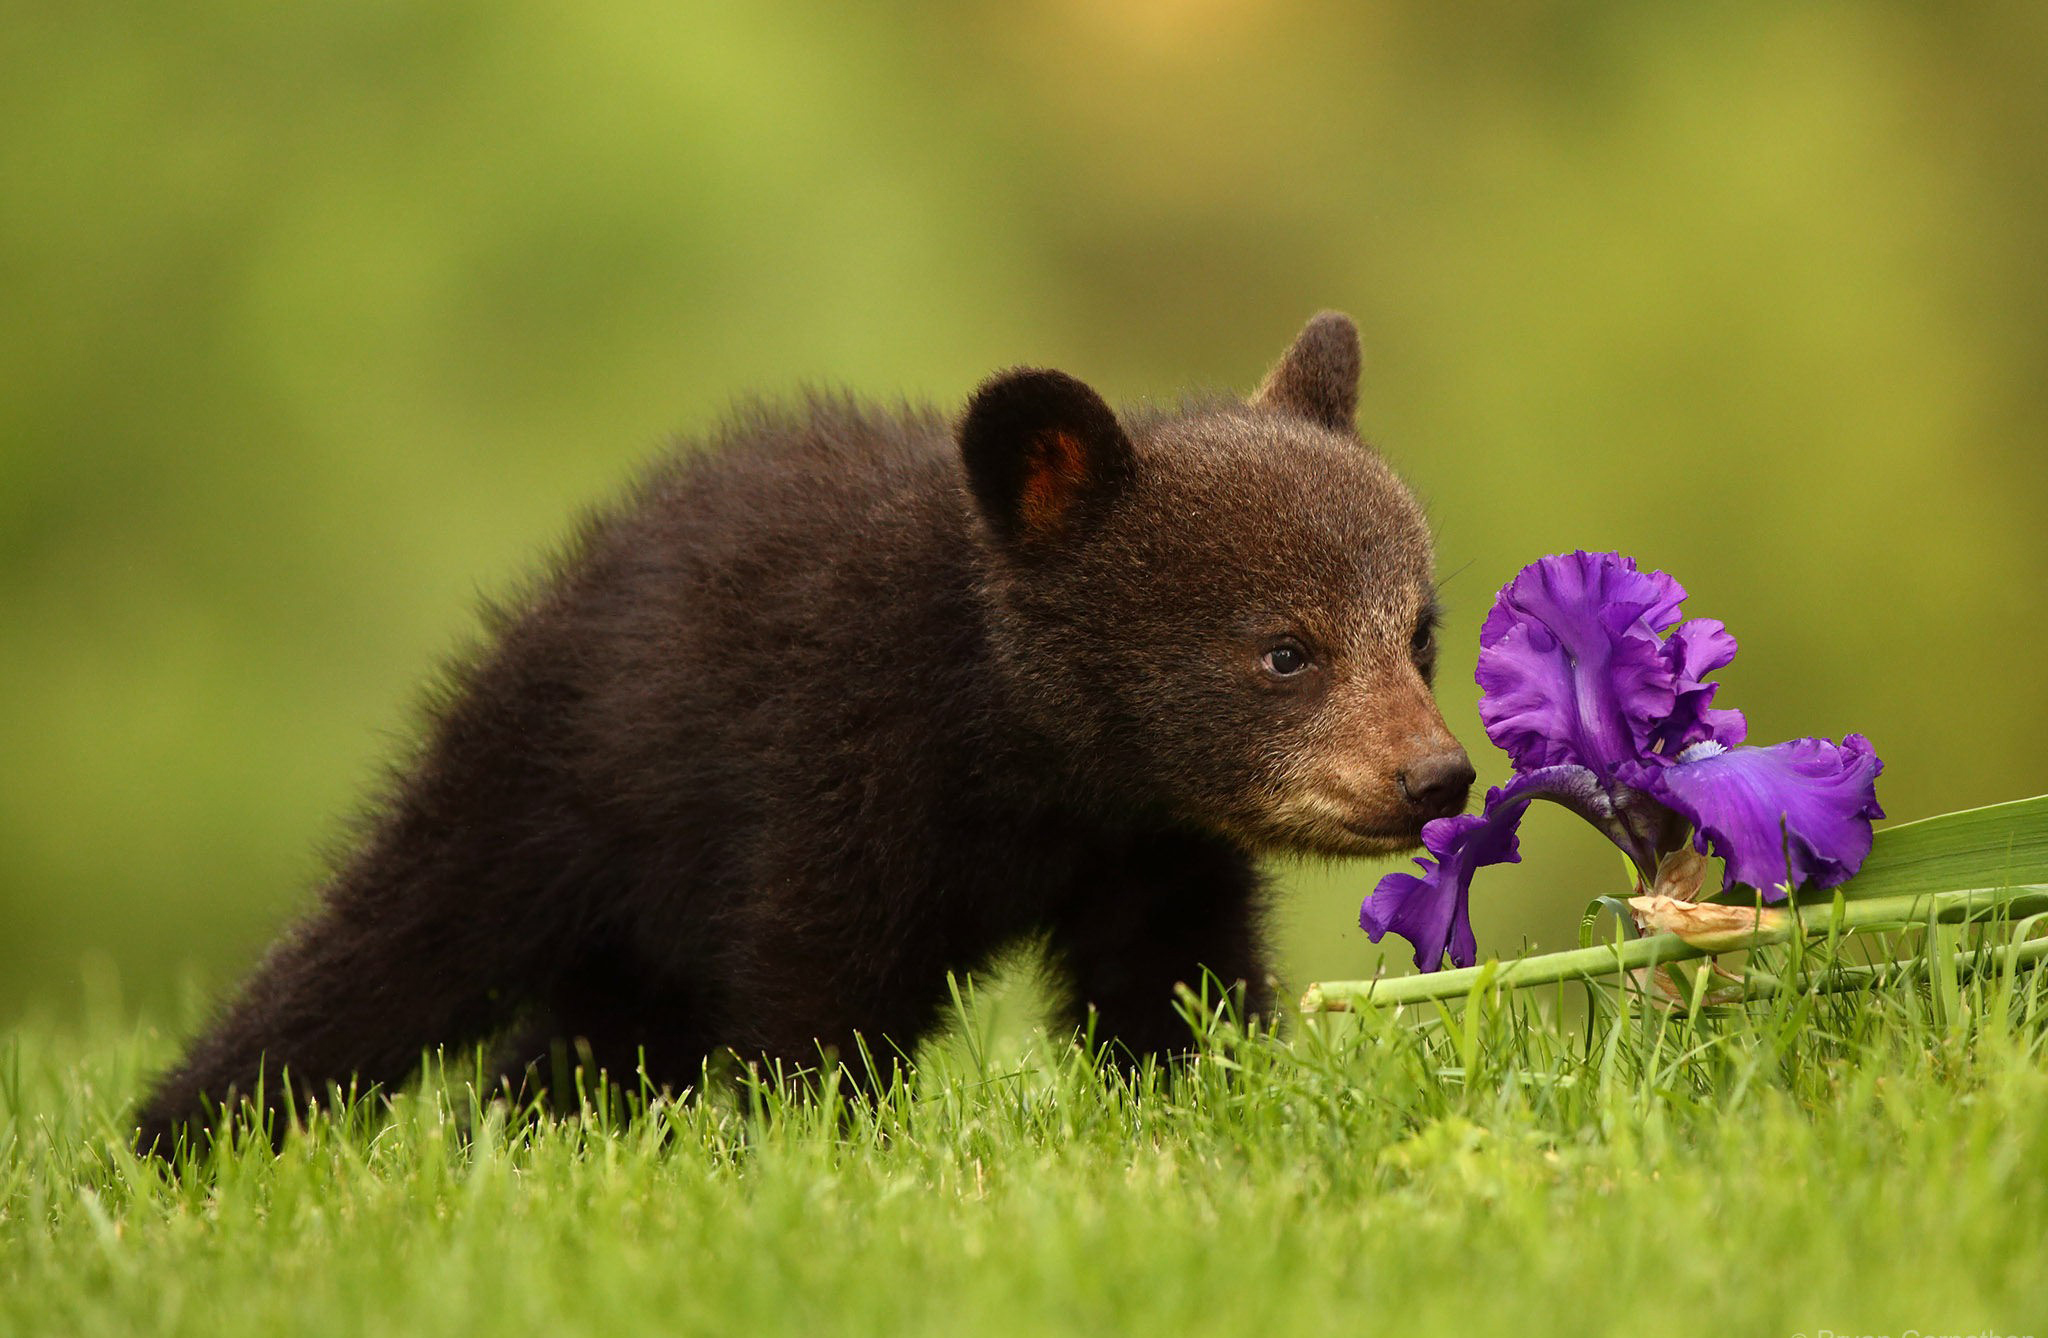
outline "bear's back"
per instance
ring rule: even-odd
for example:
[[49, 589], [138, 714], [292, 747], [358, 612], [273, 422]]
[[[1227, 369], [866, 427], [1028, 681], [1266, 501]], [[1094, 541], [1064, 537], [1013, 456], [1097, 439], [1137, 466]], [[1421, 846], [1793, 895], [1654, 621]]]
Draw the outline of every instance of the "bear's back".
[[575, 685], [571, 746], [593, 784], [624, 788], [631, 807], [662, 807], [706, 795], [726, 810], [786, 799], [791, 776], [830, 766], [835, 755], [858, 748], [869, 766], [895, 764], [963, 744], [979, 728], [983, 626], [975, 591], [978, 548], [954, 443], [944, 418], [929, 408], [885, 410], [844, 397], [815, 396], [800, 407], [744, 409], [702, 445], [685, 444], [653, 467], [620, 505], [596, 519], [520, 620]]

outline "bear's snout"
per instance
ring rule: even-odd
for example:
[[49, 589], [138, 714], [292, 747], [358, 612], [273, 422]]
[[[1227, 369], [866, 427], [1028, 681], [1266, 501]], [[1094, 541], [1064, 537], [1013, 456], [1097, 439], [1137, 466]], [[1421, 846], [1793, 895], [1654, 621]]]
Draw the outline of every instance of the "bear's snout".
[[1453, 745], [1450, 749], [1426, 755], [1402, 767], [1396, 774], [1396, 785], [1403, 799], [1425, 820], [1458, 814], [1465, 809], [1476, 773], [1463, 748]]

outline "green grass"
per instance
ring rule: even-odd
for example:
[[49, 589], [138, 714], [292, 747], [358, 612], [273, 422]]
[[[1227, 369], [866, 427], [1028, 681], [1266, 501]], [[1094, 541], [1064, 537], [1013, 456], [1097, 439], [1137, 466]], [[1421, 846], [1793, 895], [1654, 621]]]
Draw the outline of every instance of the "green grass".
[[1360, 1014], [1274, 1041], [1211, 1023], [1213, 1054], [1186, 1071], [1125, 1086], [1045, 1035], [969, 1021], [964, 1038], [924, 1054], [915, 1082], [868, 1111], [759, 1090], [746, 1097], [662, 1103], [621, 1131], [594, 1117], [517, 1132], [450, 1074], [289, 1140], [282, 1156], [247, 1146], [171, 1183], [124, 1152], [124, 1105], [169, 1046], [157, 1033], [33, 1026], [0, 1040], [0, 1334], [722, 1333], [1743, 1333], [2025, 1333], [2048, 1324], [2048, 987], [2041, 972], [2010, 972], [1933, 987], [1902, 980], [1868, 993], [1784, 997], [1687, 1018], [1606, 996], [1515, 996], [1494, 1007]]

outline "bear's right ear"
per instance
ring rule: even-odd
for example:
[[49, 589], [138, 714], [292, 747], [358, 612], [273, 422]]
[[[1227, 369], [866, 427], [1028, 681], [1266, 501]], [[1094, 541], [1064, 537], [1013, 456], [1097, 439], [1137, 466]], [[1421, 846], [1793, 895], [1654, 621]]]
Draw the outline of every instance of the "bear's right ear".
[[1336, 431], [1354, 432], [1362, 357], [1358, 329], [1346, 314], [1327, 310], [1312, 318], [1251, 398], [1252, 405], [1289, 412]]
[[970, 401], [958, 434], [969, 486], [990, 528], [1004, 540], [1029, 541], [1067, 533], [1101, 510], [1129, 480], [1134, 470], [1134, 449], [1112, 410], [1092, 388], [1070, 376], [1053, 370], [1019, 369], [997, 375], [983, 384]]

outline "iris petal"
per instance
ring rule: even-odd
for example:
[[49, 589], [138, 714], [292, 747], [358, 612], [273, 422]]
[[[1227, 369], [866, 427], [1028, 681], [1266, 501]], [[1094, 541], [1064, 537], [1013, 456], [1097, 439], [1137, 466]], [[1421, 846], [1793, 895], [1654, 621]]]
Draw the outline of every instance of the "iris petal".
[[1697, 827], [1696, 847], [1720, 856], [1726, 864], [1726, 887], [1743, 884], [1760, 890], [1768, 900], [1783, 900], [1787, 887], [1839, 885], [1857, 871], [1872, 846], [1871, 819], [1884, 816], [1875, 796], [1875, 781], [1883, 766], [1866, 737], [1852, 733], [1839, 745], [1821, 738], [1801, 738], [1766, 747], [1724, 748], [1710, 741], [1688, 748], [1673, 765], [1641, 774], [1646, 789]]
[[1429, 855], [1416, 859], [1422, 874], [1392, 873], [1385, 875], [1361, 906], [1360, 925], [1376, 944], [1391, 930], [1413, 944], [1415, 967], [1424, 972], [1439, 970], [1447, 951], [1456, 966], [1469, 966], [1476, 960], [1476, 943], [1470, 927], [1467, 892], [1475, 870], [1484, 865], [1520, 861], [1515, 830], [1520, 813], [1519, 807], [1514, 814], [1459, 815], [1433, 820], [1423, 828], [1422, 838]]
[[1633, 808], [1620, 806], [1592, 770], [1570, 764], [1530, 771], [1488, 792], [1482, 814], [1440, 818], [1425, 825], [1422, 835], [1427, 854], [1417, 860], [1421, 875], [1399, 872], [1385, 875], [1361, 907], [1360, 924], [1376, 943], [1390, 930], [1413, 943], [1418, 970], [1437, 971], [1447, 952], [1455, 966], [1471, 966], [1478, 956], [1468, 914], [1469, 887], [1478, 868], [1519, 861], [1517, 827], [1529, 804], [1538, 798], [1557, 802], [1590, 821], [1626, 850], [1646, 845], [1638, 831], [1654, 832], [1665, 811], [1637, 791], [1619, 791], [1635, 800]]
[[1651, 730], [1651, 744], [1666, 756], [1673, 757], [1694, 743], [1710, 740], [1728, 748], [1746, 739], [1746, 718], [1737, 710], [1711, 708], [1710, 704], [1719, 684], [1704, 682], [1704, 676], [1728, 665], [1737, 653], [1737, 642], [1719, 619], [1699, 618], [1686, 621], [1672, 631], [1663, 646], [1663, 653], [1676, 681], [1676, 694], [1671, 714]]
[[1676, 622], [1684, 589], [1663, 572], [1640, 572], [1628, 557], [1580, 552], [1547, 557], [1523, 569], [1499, 594], [1482, 631], [1476, 679], [1483, 691], [1479, 711], [1490, 738], [1510, 756], [1519, 771], [1568, 763], [1588, 767], [1605, 780], [1651, 753], [1657, 727], [1674, 713], [1681, 687], [1680, 668], [1687, 646], [1669, 655], [1658, 634]]

